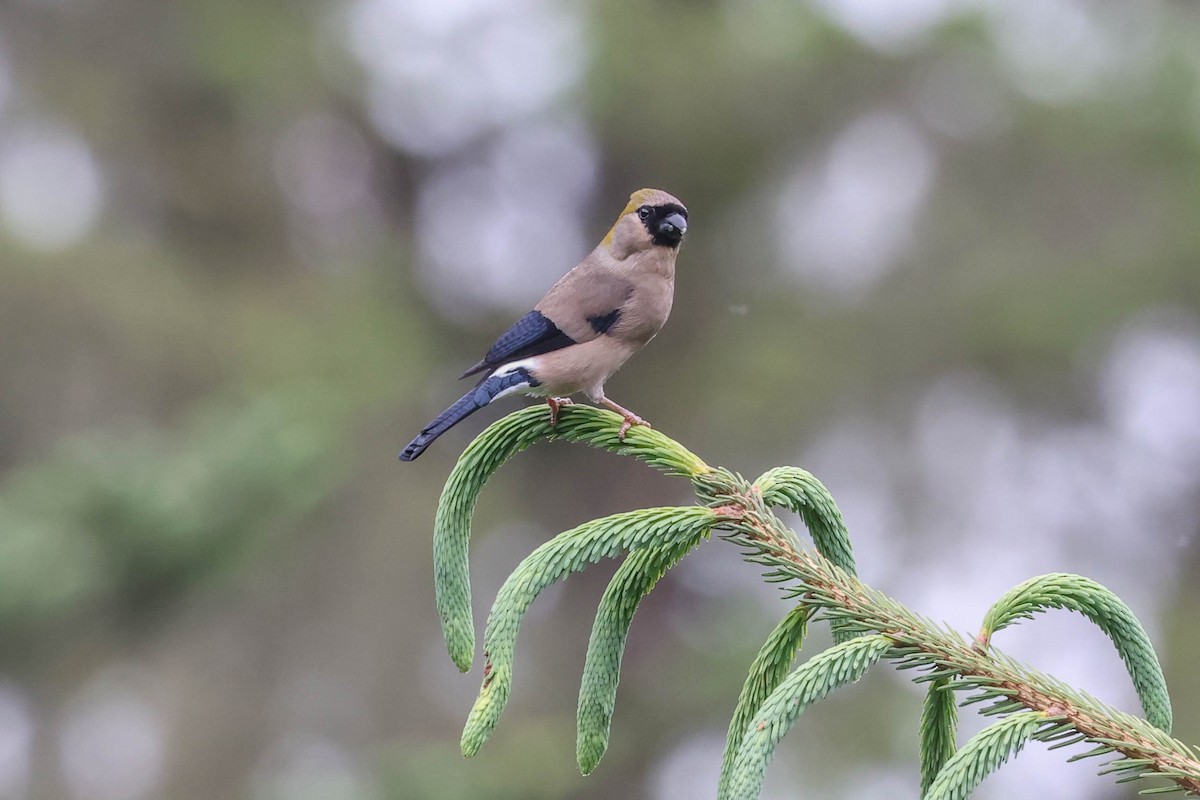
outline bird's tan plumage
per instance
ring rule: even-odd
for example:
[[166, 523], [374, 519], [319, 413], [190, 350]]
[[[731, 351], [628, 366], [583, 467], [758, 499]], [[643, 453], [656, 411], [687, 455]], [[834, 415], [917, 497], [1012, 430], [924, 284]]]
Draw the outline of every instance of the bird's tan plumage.
[[[640, 206], [682, 205], [676, 198], [659, 190], [641, 190], [633, 195], [627, 207], [602, 241], [582, 262], [560, 279], [534, 307], [579, 344], [540, 356], [534, 375], [545, 383], [547, 395], [566, 395], [584, 391], [594, 402], [603, 398], [603, 383], [638, 349], [650, 341], [664, 325], [672, 308], [677, 248], [654, 246], [651, 235], [635, 214]], [[619, 309], [620, 317], [604, 334], [597, 333], [588, 319]], [[580, 351], [581, 346], [594, 340], [600, 343]]]
[[646, 424], [640, 418], [605, 397], [604, 383], [662, 328], [671, 312], [677, 251], [686, 230], [687, 210], [677, 198], [656, 188], [635, 191], [619, 217], [597, 247], [550, 288], [530, 313], [502, 336], [484, 358], [463, 375], [490, 370], [478, 387], [428, 425], [400, 456], [403, 460], [415, 459], [435, 437], [466, 416], [501, 395], [513, 391], [550, 398], [551, 410], [556, 413], [559, 398], [579, 393], [624, 415], [626, 422], [621, 435], [631, 424]]

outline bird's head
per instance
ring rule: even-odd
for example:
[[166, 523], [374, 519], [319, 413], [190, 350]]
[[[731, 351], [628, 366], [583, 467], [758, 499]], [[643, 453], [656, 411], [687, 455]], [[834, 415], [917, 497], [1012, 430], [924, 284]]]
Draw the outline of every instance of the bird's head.
[[657, 247], [677, 250], [687, 230], [687, 209], [677, 198], [659, 189], [640, 189], [632, 194], [628, 203], [605, 238], [604, 243], [620, 257]]

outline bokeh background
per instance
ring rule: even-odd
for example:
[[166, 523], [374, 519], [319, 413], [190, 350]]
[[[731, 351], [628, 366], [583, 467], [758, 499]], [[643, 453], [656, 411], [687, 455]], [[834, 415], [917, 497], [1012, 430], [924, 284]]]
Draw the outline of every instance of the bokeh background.
[[[612, 563], [572, 578], [536, 603], [519, 641], [515, 693], [497, 733], [478, 758], [463, 762], [456, 741], [481, 675], [459, 675], [443, 652], [433, 602], [430, 532], [438, 492], [458, 452], [501, 408], [472, 417], [412, 465], [395, 462], [400, 447], [462, 389], [454, 377], [602, 235], [633, 188], [663, 186], [691, 208], [673, 317], [657, 340], [608, 385], [612, 395], [706, 458], [749, 475], [785, 462], [813, 469], [844, 506], [864, 579], [926, 614], [971, 632], [1002, 590], [1037, 573], [1072, 570], [1104, 582], [1135, 608], [1161, 650], [1181, 739], [1200, 743], [1200, 15], [1195, 3], [1058, 0], [651, 0], [306, 0], [5, 0], [0, 18], [0, 798], [360, 800], [713, 797], [724, 730], [750, 659], [787, 606], [721, 541], [704, 544], [646, 599], [632, 629], [609, 755], [590, 778], [574, 769], [575, 694], [591, 617]], [[618, 510], [688, 501], [686, 486], [611, 455], [561, 444], [538, 446], [506, 466], [480, 500], [472, 559], [479, 622], [504, 576], [538, 543], [576, 523]], [[766, 797], [916, 797], [919, 692], [884, 667], [810, 712], [784, 743], [769, 772]], [[998, 646], [1133, 712], [1137, 703], [1109, 642], [1081, 618], [1056, 612], [998, 636]], [[979, 797], [1122, 798], [1134, 793], [1035, 745], [983, 785]]]

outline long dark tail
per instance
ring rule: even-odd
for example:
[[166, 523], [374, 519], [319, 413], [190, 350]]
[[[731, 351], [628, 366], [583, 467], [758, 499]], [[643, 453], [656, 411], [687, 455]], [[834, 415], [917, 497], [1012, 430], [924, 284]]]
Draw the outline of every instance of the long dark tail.
[[494, 374], [487, 377], [427, 425], [405, 448], [399, 457], [401, 461], [412, 461], [418, 457], [441, 435], [452, 427], [502, 394], [523, 387], [533, 387], [540, 384], [523, 368], [518, 368], [503, 374]]

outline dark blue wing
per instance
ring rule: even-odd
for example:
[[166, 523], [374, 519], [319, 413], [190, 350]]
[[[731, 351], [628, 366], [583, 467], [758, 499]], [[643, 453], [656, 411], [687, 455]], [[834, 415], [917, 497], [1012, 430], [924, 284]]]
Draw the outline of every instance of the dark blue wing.
[[577, 343], [573, 339], [563, 332], [548, 318], [538, 311], [531, 311], [519, 320], [498, 338], [482, 360], [463, 373], [463, 378], [482, 371], [494, 369], [502, 364], [563, 348]]

